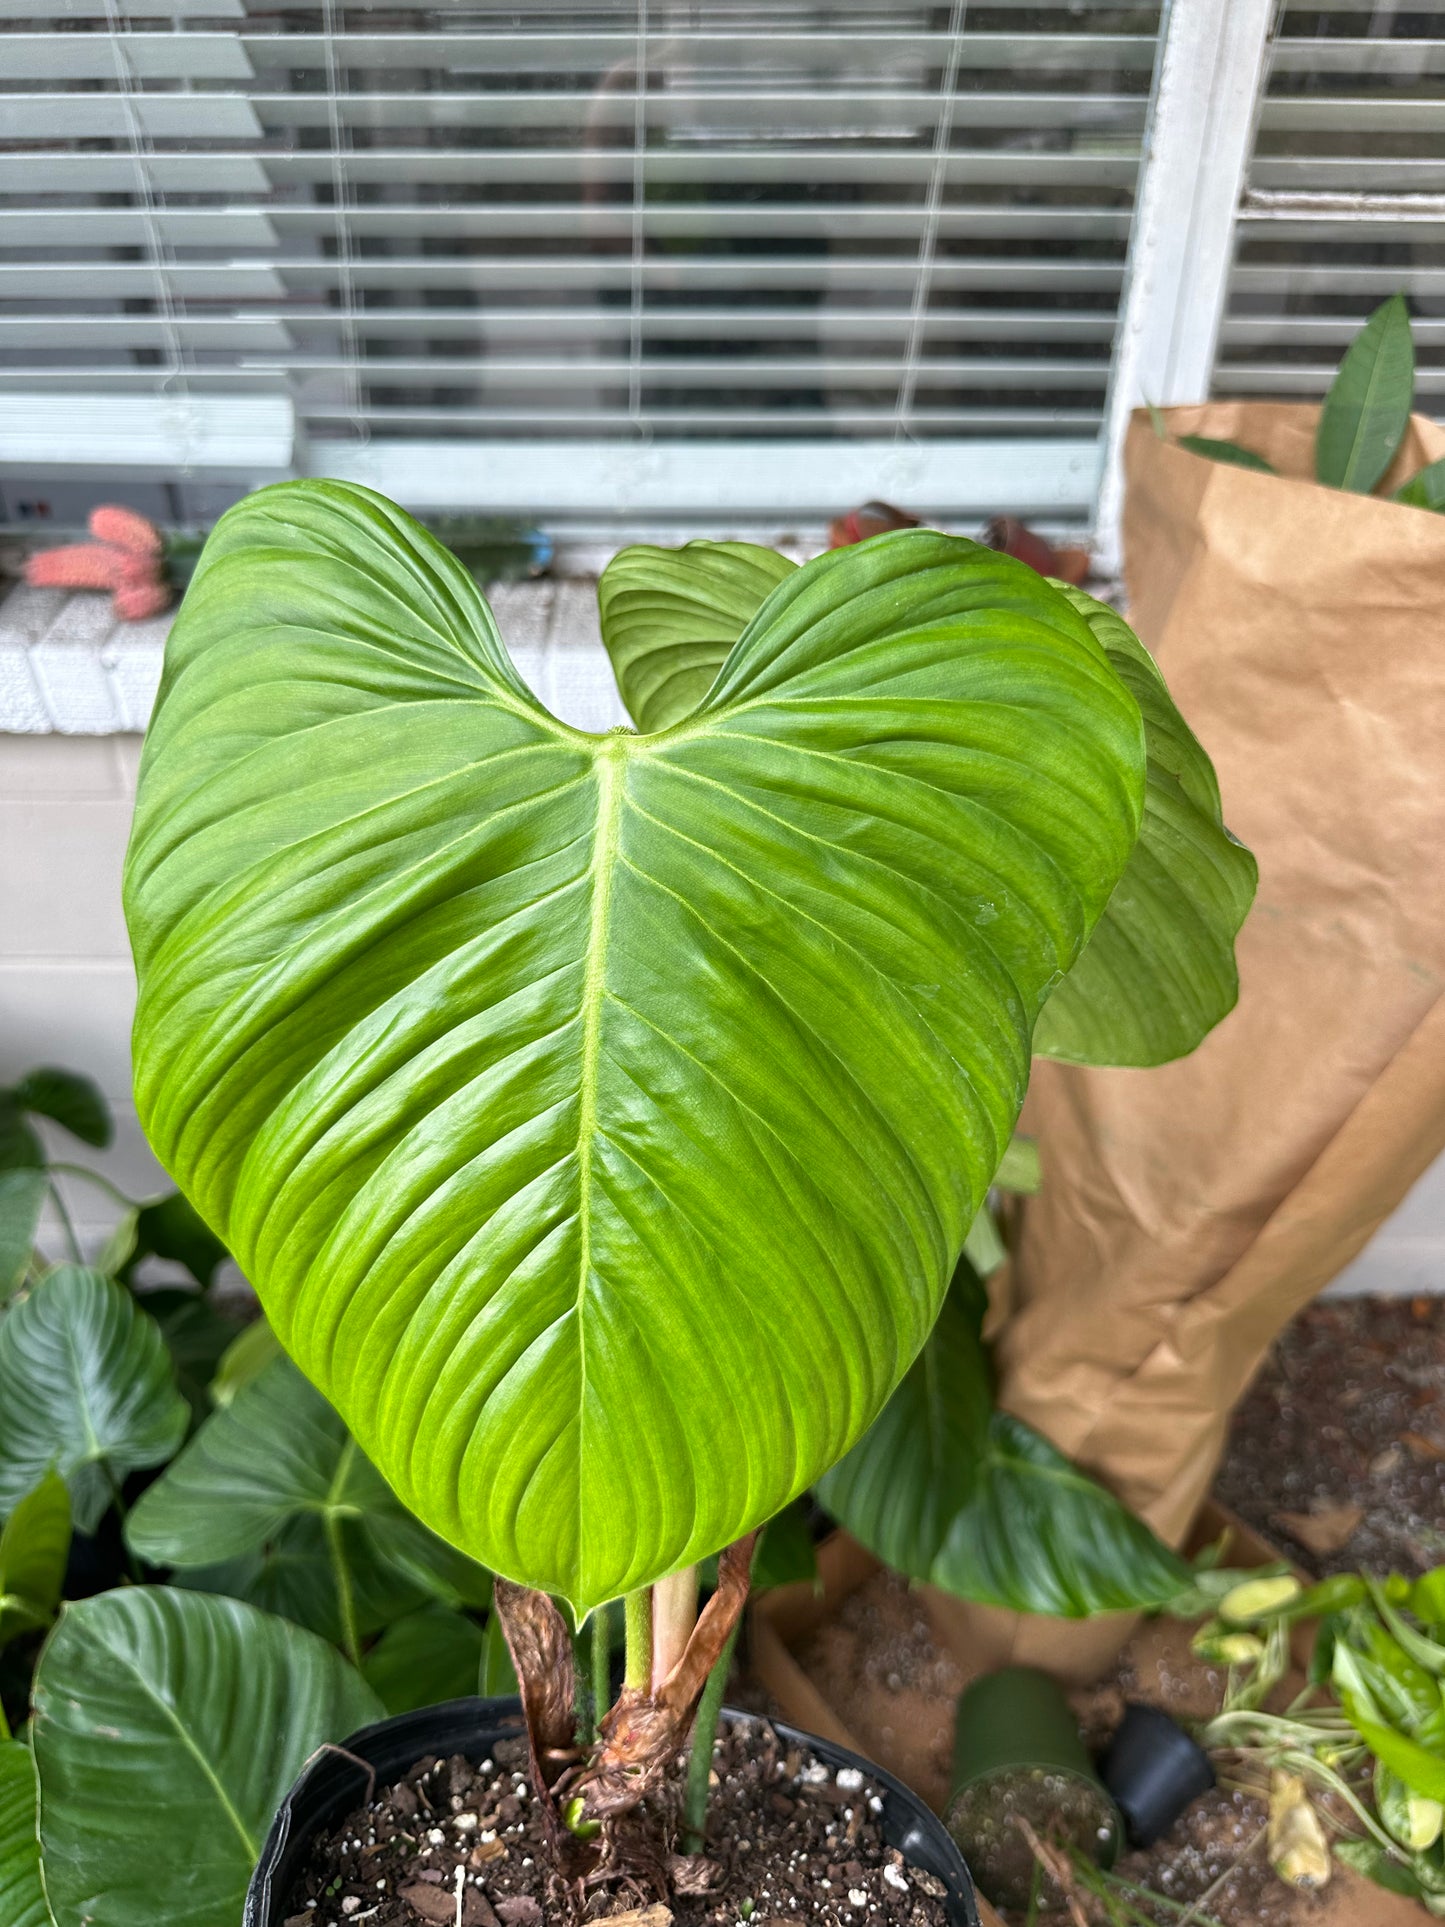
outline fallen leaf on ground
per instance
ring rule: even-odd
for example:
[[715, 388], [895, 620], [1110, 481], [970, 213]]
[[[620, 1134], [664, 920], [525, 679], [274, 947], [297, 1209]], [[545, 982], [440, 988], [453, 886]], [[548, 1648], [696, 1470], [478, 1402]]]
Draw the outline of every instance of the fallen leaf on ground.
[[1353, 1536], [1364, 1518], [1364, 1508], [1353, 1503], [1321, 1507], [1309, 1513], [1281, 1512], [1271, 1515], [1273, 1523], [1285, 1530], [1291, 1537], [1317, 1555], [1328, 1556], [1341, 1550]]

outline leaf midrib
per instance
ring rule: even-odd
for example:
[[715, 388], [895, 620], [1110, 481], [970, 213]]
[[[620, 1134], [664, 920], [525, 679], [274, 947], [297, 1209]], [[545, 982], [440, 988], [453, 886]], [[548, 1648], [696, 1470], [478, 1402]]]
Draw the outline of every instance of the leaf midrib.
[[621, 812], [625, 794], [624, 759], [629, 739], [621, 735], [604, 738], [597, 753], [598, 813], [590, 875], [592, 893], [582, 991], [582, 1030], [578, 1091], [578, 1285], [575, 1305], [578, 1357], [578, 1450], [575, 1458], [577, 1483], [575, 1517], [581, 1525], [587, 1379], [585, 1303], [591, 1266], [591, 1205], [593, 1149], [597, 1117], [597, 1076], [605, 982], [608, 923], [619, 850]]

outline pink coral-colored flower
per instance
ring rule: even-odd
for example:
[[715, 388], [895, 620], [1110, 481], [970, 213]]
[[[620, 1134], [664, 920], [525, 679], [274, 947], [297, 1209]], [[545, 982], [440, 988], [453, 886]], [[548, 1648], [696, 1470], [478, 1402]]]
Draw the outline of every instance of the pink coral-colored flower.
[[122, 552], [109, 547], [95, 544], [75, 544], [43, 551], [29, 558], [26, 565], [26, 578], [33, 586], [104, 590], [113, 589], [117, 584]]
[[134, 511], [115, 505], [103, 505], [94, 509], [89, 518], [90, 531], [100, 540], [141, 556], [149, 557], [158, 562], [163, 554], [163, 539], [159, 530], [146, 518]]
[[114, 592], [112, 603], [116, 614], [123, 620], [134, 621], [146, 620], [161, 614], [169, 607], [171, 596], [165, 584], [157, 580], [123, 585]]

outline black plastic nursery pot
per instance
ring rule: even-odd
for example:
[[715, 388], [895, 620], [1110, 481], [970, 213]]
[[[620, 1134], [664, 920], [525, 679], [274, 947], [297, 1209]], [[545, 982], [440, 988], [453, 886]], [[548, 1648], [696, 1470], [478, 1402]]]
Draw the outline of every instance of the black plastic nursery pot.
[[1101, 1778], [1124, 1816], [1130, 1843], [1139, 1848], [1152, 1846], [1194, 1800], [1215, 1785], [1215, 1775], [1207, 1754], [1171, 1716], [1157, 1707], [1129, 1701], [1123, 1718], [1100, 1763]]
[[[286, 1905], [315, 1837], [329, 1830], [366, 1796], [368, 1780], [359, 1760], [375, 1770], [378, 1786], [394, 1781], [427, 1755], [484, 1758], [498, 1740], [517, 1736], [522, 1730], [519, 1699], [460, 1699], [392, 1718], [363, 1729], [344, 1742], [344, 1750], [323, 1751], [309, 1763], [277, 1811], [247, 1892], [242, 1927], [284, 1927]], [[902, 1782], [853, 1751], [787, 1725], [724, 1708], [722, 1721], [745, 1726], [769, 1725], [781, 1738], [805, 1747], [831, 1769], [858, 1767], [879, 1789], [885, 1802], [881, 1822], [886, 1840], [912, 1864], [937, 1877], [948, 1890], [944, 1905], [951, 1927], [980, 1927], [972, 1881], [959, 1849], [939, 1819]]]
[[1022, 1817], [1042, 1839], [1073, 1846], [1107, 1868], [1117, 1858], [1125, 1826], [1117, 1808], [1093, 1765], [1062, 1687], [1049, 1675], [1030, 1667], [1008, 1667], [974, 1680], [961, 1697], [958, 1709], [952, 1791], [945, 1819], [951, 1835], [968, 1860], [981, 1891], [998, 1906], [1023, 1909], [1029, 1905], [1037, 1863], [1017, 1818]]

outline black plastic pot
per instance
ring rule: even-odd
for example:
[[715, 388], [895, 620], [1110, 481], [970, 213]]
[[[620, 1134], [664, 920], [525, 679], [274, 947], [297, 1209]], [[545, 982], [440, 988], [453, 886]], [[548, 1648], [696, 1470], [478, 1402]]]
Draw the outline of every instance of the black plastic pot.
[[952, 1790], [945, 1818], [954, 1841], [969, 1858], [980, 1889], [1000, 1907], [1020, 1909], [1028, 1906], [1036, 1865], [1013, 1816], [1022, 1814], [1042, 1837], [1063, 1838], [1107, 1868], [1116, 1860], [1124, 1824], [1082, 1741], [1078, 1723], [1058, 1682], [1035, 1668], [1008, 1667], [974, 1680], [961, 1697], [958, 1709]]
[[1123, 1814], [1130, 1842], [1137, 1847], [1151, 1847], [1193, 1801], [1215, 1785], [1215, 1775], [1207, 1754], [1167, 1713], [1150, 1705], [1131, 1702], [1101, 1761], [1101, 1777]]
[[[314, 1836], [329, 1829], [365, 1797], [367, 1781], [362, 1769], [341, 1752], [324, 1752], [309, 1764], [284, 1800], [270, 1829], [247, 1893], [242, 1927], [283, 1927], [286, 1904]], [[377, 1723], [348, 1738], [344, 1749], [375, 1768], [378, 1785], [391, 1784], [427, 1755], [484, 1758], [497, 1740], [521, 1732], [520, 1702], [515, 1698], [456, 1700]], [[832, 1768], [860, 1767], [883, 1792], [882, 1826], [886, 1839], [912, 1864], [935, 1875], [946, 1885], [950, 1927], [980, 1927], [972, 1883], [959, 1850], [937, 1817], [903, 1783], [852, 1751], [775, 1721], [772, 1728], [784, 1739], [803, 1745]], [[762, 1725], [756, 1716], [725, 1708], [721, 1719], [731, 1724]]]

